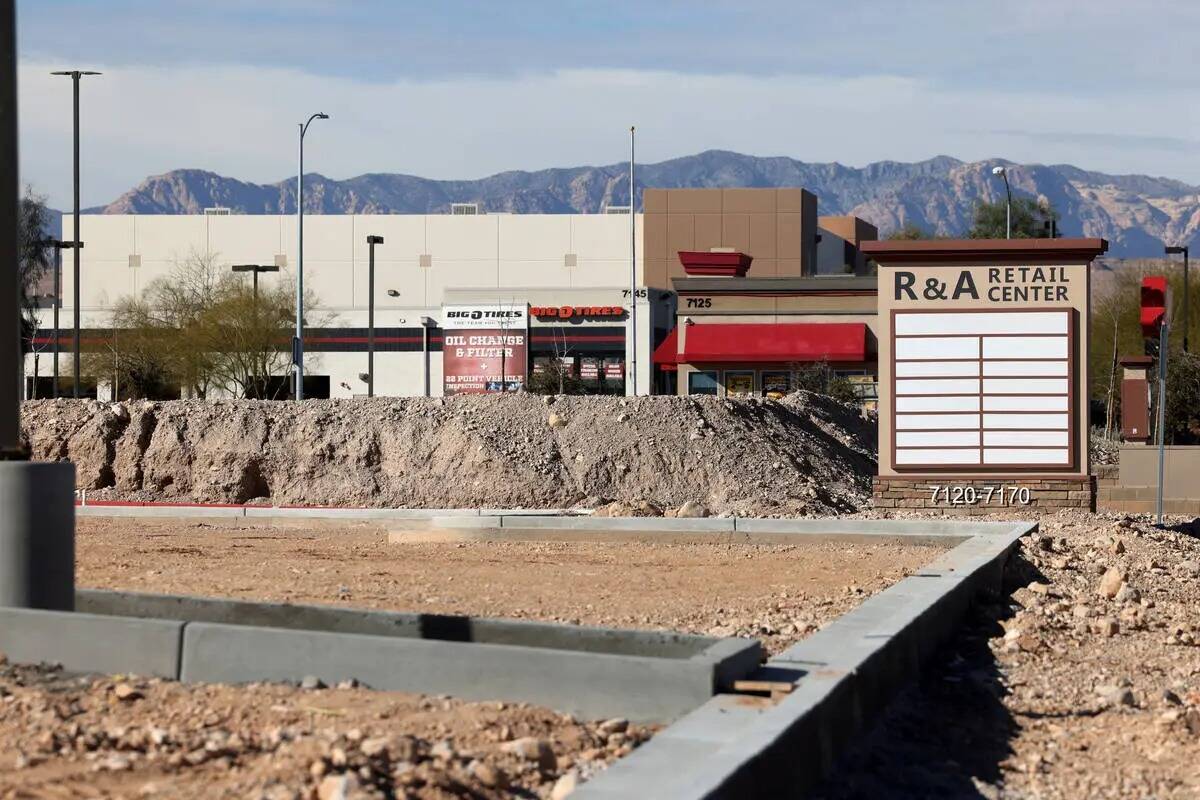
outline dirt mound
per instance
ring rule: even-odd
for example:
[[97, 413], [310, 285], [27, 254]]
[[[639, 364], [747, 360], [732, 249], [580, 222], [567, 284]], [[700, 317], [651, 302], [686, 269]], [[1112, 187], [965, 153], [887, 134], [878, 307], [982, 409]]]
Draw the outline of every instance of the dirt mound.
[[36, 460], [74, 460], [78, 485], [92, 497], [168, 501], [428, 508], [603, 506], [615, 514], [627, 508], [646, 513], [690, 504], [686, 513], [792, 514], [855, 510], [866, 505], [875, 468], [875, 425], [856, 409], [820, 396], [798, 393], [782, 401], [736, 400], [705, 397], [541, 397], [524, 393], [508, 395], [311, 401], [301, 404], [260, 401], [195, 401], [104, 403], [64, 400], [27, 402], [23, 408], [23, 432]]

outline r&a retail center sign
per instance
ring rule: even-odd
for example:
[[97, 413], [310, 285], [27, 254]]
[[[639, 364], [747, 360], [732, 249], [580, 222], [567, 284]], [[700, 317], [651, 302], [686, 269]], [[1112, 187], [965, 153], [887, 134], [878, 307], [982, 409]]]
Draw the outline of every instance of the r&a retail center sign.
[[947, 240], [865, 243], [864, 252], [878, 264], [880, 478], [926, 476], [948, 481], [1043, 476], [1086, 477], [1088, 469], [1087, 364], [1090, 262], [1107, 248], [1099, 239], [1046, 240]]

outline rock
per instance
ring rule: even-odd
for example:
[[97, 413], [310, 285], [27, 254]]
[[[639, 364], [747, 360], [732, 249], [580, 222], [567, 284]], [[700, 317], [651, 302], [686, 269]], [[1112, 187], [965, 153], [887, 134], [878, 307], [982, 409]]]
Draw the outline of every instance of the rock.
[[603, 722], [598, 726], [599, 730], [607, 734], [623, 733], [628, 729], [629, 721], [624, 718], [613, 718]]
[[565, 417], [557, 413], [551, 413], [548, 418], [547, 424], [552, 428], [561, 428], [565, 426], [567, 421]]
[[557, 780], [552, 789], [550, 795], [551, 800], [563, 800], [575, 791], [578, 785], [578, 776], [576, 772], [572, 771], [564, 774]]
[[1126, 584], [1122, 584], [1114, 599], [1119, 602], [1124, 603], [1136, 603], [1140, 601], [1141, 597], [1139, 590]]
[[539, 769], [545, 772], [553, 771], [557, 761], [553, 750], [547, 741], [533, 737], [524, 737], [501, 745], [501, 751], [515, 755], [526, 760], [537, 761]]
[[1111, 567], [1104, 574], [1098, 586], [1098, 593], [1102, 596], [1110, 599], [1115, 598], [1121, 587], [1127, 577], [1127, 572], [1124, 568]]
[[441, 740], [433, 745], [429, 751], [430, 758], [445, 760], [450, 760], [456, 755], [456, 751], [449, 742], [445, 740]]
[[358, 680], [354, 678], [350, 678], [339, 682], [335, 687], [340, 690], [345, 690], [358, 688], [360, 684]]
[[300, 682], [300, 688], [307, 690], [315, 690], [325, 688], [325, 685], [319, 677], [311, 675], [305, 675]]
[[350, 800], [357, 795], [360, 784], [356, 775], [351, 773], [327, 776], [318, 784], [317, 795], [318, 800]]
[[479, 782], [488, 787], [502, 789], [506, 788], [508, 784], [508, 778], [506, 773], [502, 770], [485, 762], [479, 761], [473, 761], [469, 767], [469, 771]]
[[1096, 631], [1106, 637], [1114, 637], [1119, 631], [1119, 626], [1118, 621], [1110, 617], [1105, 617], [1098, 621], [1096, 627]]
[[544, 405], [549, 406], [553, 404], [556, 399], [554, 395], [546, 395], [542, 397], [542, 401]]
[[1072, 612], [1073, 616], [1077, 619], [1085, 619], [1089, 617], [1091, 613], [1091, 607], [1085, 604], [1078, 604], [1073, 607]]
[[113, 755], [97, 763], [95, 769], [98, 771], [126, 771], [132, 769], [132, 762], [129, 758], [119, 755]]
[[620, 413], [617, 417], [617, 422], [625, 422], [629, 420], [629, 415], [625, 413]]
[[708, 517], [710, 512], [705, 506], [697, 502], [688, 500], [675, 511], [675, 516], [679, 518], [701, 518]]
[[389, 744], [389, 740], [384, 737], [376, 737], [363, 740], [359, 747], [359, 749], [363, 756], [369, 759], [380, 757], [387, 753]]
[[1182, 700], [1177, 694], [1169, 689], [1164, 689], [1161, 696], [1163, 701], [1170, 705], [1177, 706], [1182, 705]]
[[113, 694], [119, 701], [126, 702], [131, 702], [143, 698], [144, 695], [134, 687], [126, 683], [120, 683], [115, 686], [113, 690]]
[[1185, 575], [1191, 577], [1200, 577], [1200, 562], [1192, 560], [1189, 560], [1179, 563], [1179, 570]]
[[1190, 707], [1184, 713], [1184, 720], [1190, 733], [1194, 735], [1200, 736], [1200, 709]]
[[1132, 690], [1127, 687], [1114, 686], [1108, 685], [1096, 686], [1096, 694], [1106, 703], [1113, 706], [1122, 706], [1131, 707], [1135, 705], [1135, 698]]
[[1126, 549], [1124, 543], [1120, 538], [1114, 538], [1113, 542], [1110, 548], [1111, 552], [1119, 555], [1125, 553]]

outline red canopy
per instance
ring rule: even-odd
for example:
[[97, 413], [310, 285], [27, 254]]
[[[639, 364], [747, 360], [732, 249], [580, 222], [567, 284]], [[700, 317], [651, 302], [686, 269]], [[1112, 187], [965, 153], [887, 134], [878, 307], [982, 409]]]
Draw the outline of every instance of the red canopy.
[[672, 331], [654, 353], [654, 362], [665, 366], [681, 363], [800, 362], [820, 361], [841, 362], [860, 362], [866, 360], [866, 325], [862, 323], [794, 323], [788, 324], [749, 323], [745, 324], [694, 324], [687, 328], [683, 353], [678, 353], [678, 329]]

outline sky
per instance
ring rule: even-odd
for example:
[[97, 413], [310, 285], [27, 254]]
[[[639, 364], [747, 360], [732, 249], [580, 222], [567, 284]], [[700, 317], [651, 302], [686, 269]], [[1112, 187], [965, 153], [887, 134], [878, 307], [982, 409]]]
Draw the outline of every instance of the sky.
[[443, 179], [469, 179], [507, 170], [614, 163], [628, 158], [628, 126], [638, 128], [638, 161], [653, 162], [713, 149], [859, 166], [878, 160], [915, 161], [946, 154], [969, 161], [1000, 157], [1023, 163], [1069, 163], [1092, 170], [1165, 176], [1200, 185], [1199, 3], [1194, 0], [821, 0], [555, 0], [203, 0], [17, 0], [22, 179], [59, 209], [71, 204], [71, 79], [47, 74], [64, 68], [100, 70], [82, 83], [82, 204], [108, 203], [146, 177], [178, 168], [199, 168], [247, 181], [273, 182], [295, 175], [297, 124], [319, 110], [332, 118], [315, 122], [305, 140], [305, 170], [340, 179], [371, 172], [398, 172]]

